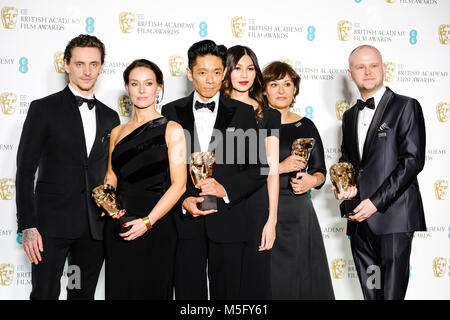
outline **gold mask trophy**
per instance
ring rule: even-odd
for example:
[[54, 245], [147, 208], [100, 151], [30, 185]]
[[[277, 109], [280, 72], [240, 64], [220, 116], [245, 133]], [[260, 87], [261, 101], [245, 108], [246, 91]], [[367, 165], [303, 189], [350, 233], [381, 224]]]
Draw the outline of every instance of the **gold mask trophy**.
[[[108, 184], [104, 184], [94, 188], [92, 191], [92, 196], [95, 202], [99, 208], [101, 208], [111, 217], [118, 213], [122, 208], [117, 198], [115, 189], [112, 185]], [[136, 219], [135, 217], [127, 216], [123, 216], [117, 219], [116, 218], [117, 224], [116, 229], [118, 233], [122, 233], [126, 232], [131, 229], [131, 226], [123, 227], [123, 224], [129, 221]]]
[[[215, 152], [195, 152], [191, 154], [190, 159], [189, 171], [194, 185], [195, 185], [201, 180], [211, 177], [213, 173], [213, 167], [215, 160]], [[201, 197], [205, 200], [203, 202], [198, 204], [198, 208], [203, 211], [217, 209], [217, 198], [212, 195], [205, 195]]]
[[[293, 141], [291, 149], [291, 155], [297, 155], [303, 157], [306, 161], [304, 169], [300, 170], [300, 172], [306, 172], [307, 165], [310, 157], [310, 155], [315, 143], [315, 139], [313, 138], [298, 138]], [[296, 178], [297, 176], [297, 172], [291, 172], [289, 175], [290, 178]]]
[[315, 139], [313, 138], [298, 138], [292, 143], [291, 154], [300, 156], [304, 158], [306, 162], [305, 168], [300, 171], [306, 172], [306, 166], [308, 162], [310, 155], [315, 143]]
[[[338, 194], [342, 192], [347, 190], [347, 188], [352, 186], [356, 186], [356, 180], [354, 168], [352, 164], [348, 162], [340, 162], [332, 165], [329, 170], [331, 182], [335, 188], [334, 194], [336, 199], [338, 199]], [[347, 218], [351, 215], [355, 215], [354, 210], [361, 200], [355, 199], [350, 199], [348, 200], [344, 200], [340, 205], [341, 216]]]

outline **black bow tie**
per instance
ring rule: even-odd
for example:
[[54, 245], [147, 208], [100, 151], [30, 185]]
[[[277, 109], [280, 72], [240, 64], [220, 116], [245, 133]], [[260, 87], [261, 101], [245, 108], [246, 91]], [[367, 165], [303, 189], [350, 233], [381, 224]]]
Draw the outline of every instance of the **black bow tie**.
[[84, 104], [82, 103], [87, 103], [89, 110], [92, 110], [96, 104], [96, 99], [87, 99], [79, 96], [75, 96], [76, 102], [78, 107], [80, 107]]
[[203, 108], [207, 108], [212, 112], [214, 111], [215, 105], [215, 101], [214, 101], [207, 103], [202, 103], [198, 101], [196, 101], [194, 106], [195, 110], [197, 110]]
[[363, 110], [366, 107], [371, 109], [375, 109], [374, 97], [370, 98], [365, 101], [363, 101], [359, 99], [357, 100], [357, 104], [356, 104], [359, 111]]

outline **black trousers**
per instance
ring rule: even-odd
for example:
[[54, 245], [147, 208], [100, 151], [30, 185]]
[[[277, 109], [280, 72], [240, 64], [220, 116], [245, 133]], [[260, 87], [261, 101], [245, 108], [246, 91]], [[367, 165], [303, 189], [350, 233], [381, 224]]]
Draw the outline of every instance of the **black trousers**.
[[351, 237], [351, 245], [352, 253], [363, 294], [365, 300], [403, 300], [405, 296], [409, 280], [410, 262], [410, 257], [413, 233], [398, 233], [383, 235], [375, 235], [368, 226], [366, 220], [358, 224], [356, 231]]
[[68, 258], [68, 266], [74, 271], [68, 274], [67, 300], [93, 300], [98, 279], [104, 259], [103, 241], [93, 240], [88, 232], [80, 238], [76, 239], [55, 238], [42, 236], [44, 252], [41, 252], [42, 261], [36, 265], [32, 263], [32, 291], [30, 295], [30, 300], [58, 300], [60, 293], [60, 281], [65, 263]]
[[192, 239], [179, 239], [177, 245], [175, 275], [175, 298], [178, 300], [208, 300], [208, 289], [207, 274], [208, 272], [210, 300], [239, 299], [241, 283], [242, 264], [245, 245], [245, 242], [229, 243], [217, 243], [206, 238]]

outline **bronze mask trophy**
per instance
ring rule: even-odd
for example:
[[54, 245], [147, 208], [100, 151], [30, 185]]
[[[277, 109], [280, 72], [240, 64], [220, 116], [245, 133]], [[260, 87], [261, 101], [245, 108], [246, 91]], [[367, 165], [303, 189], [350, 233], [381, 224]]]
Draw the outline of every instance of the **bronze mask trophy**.
[[296, 155], [300, 156], [304, 158], [306, 162], [305, 164], [305, 168], [300, 171], [304, 172], [306, 171], [306, 166], [308, 162], [310, 155], [315, 143], [315, 139], [313, 138], [299, 138], [295, 140], [294, 140], [292, 144], [291, 153], [292, 155]]
[[[190, 159], [189, 171], [194, 185], [195, 185], [201, 180], [211, 177], [213, 173], [213, 167], [215, 160], [215, 152], [195, 152], [191, 154]], [[205, 195], [201, 196], [204, 200], [203, 202], [198, 204], [198, 208], [203, 211], [210, 210], [217, 210], [217, 200], [216, 196], [212, 195]]]
[[[94, 199], [97, 206], [101, 208], [111, 217], [118, 213], [122, 209], [120, 204], [117, 198], [115, 189], [112, 185], [108, 184], [104, 184], [97, 187], [92, 190], [92, 196]], [[117, 219], [116, 218], [117, 224], [116, 228], [118, 233], [122, 233], [126, 232], [131, 229], [131, 226], [123, 227], [123, 225], [127, 222], [135, 219], [135, 217], [123, 216]]]
[[[356, 186], [356, 181], [355, 172], [352, 164], [347, 162], [340, 162], [332, 165], [329, 170], [331, 182], [335, 188], [335, 198], [338, 199], [338, 194], [343, 191], [346, 191], [348, 187]], [[355, 215], [354, 210], [359, 204], [361, 200], [355, 199], [350, 199], [348, 200], [344, 200], [340, 205], [341, 216], [347, 218], [351, 215]]]
[[[298, 138], [293, 141], [291, 149], [291, 155], [297, 155], [303, 157], [305, 160], [305, 168], [299, 171], [302, 172], [306, 172], [307, 164], [309, 160], [311, 152], [313, 148], [315, 143], [315, 139], [313, 138]], [[297, 172], [291, 172], [289, 175], [290, 178], [296, 178], [297, 176]]]

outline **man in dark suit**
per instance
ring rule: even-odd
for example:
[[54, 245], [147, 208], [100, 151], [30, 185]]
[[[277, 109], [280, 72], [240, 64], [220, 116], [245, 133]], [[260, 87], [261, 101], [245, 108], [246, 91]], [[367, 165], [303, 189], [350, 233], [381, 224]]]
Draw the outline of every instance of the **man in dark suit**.
[[372, 46], [364, 45], [356, 48], [350, 55], [348, 75], [357, 86], [362, 98], [351, 108], [344, 113], [342, 123], [343, 137], [340, 161], [350, 162], [354, 166], [357, 177], [357, 186], [340, 193], [340, 198], [345, 199], [357, 198], [361, 201], [354, 210], [355, 215], [349, 215], [347, 233], [350, 237], [353, 257], [365, 299], [404, 299], [409, 279], [409, 262], [413, 235], [414, 231], [425, 231], [426, 227], [422, 202], [417, 177], [424, 167], [425, 155], [425, 127], [423, 114], [419, 102], [415, 99], [397, 94], [382, 84], [386, 71], [379, 51]]
[[[162, 114], [171, 120], [177, 121], [184, 128], [188, 145], [188, 153], [200, 151], [214, 151], [216, 156], [213, 176], [200, 182], [195, 186], [188, 178], [187, 190], [180, 200], [179, 213], [175, 219], [179, 237], [176, 258], [175, 291], [176, 299], [208, 299], [206, 268], [208, 268], [210, 295], [211, 299], [238, 299], [239, 295], [242, 259], [244, 247], [247, 240], [245, 209], [245, 199], [264, 184], [265, 177], [259, 174], [260, 167], [256, 158], [257, 150], [256, 124], [252, 107], [238, 101], [227, 98], [219, 93], [225, 73], [226, 48], [207, 39], [192, 45], [188, 51], [189, 67], [186, 72], [189, 80], [193, 82], [195, 90], [190, 96], [172, 102], [162, 107]], [[196, 205], [203, 201], [203, 195], [213, 195], [217, 197], [217, 210], [199, 210]]]
[[[117, 113], [96, 99], [93, 94], [95, 83], [103, 68], [105, 52], [103, 43], [94, 36], [81, 35], [69, 41], [64, 54], [64, 67], [68, 76], [69, 84], [64, 90], [32, 102], [24, 123], [17, 156], [16, 193], [18, 231], [23, 233], [22, 241], [25, 252], [32, 263], [32, 291], [29, 299], [58, 299], [60, 292], [60, 280], [65, 262], [68, 257], [69, 270], [74, 272], [69, 276], [67, 299], [93, 299], [104, 256], [102, 240], [103, 226], [99, 212], [91, 198], [91, 190], [98, 185], [102, 184], [106, 173], [109, 145], [109, 131], [120, 123]], [[37, 183], [34, 187], [36, 169], [38, 169]]]

